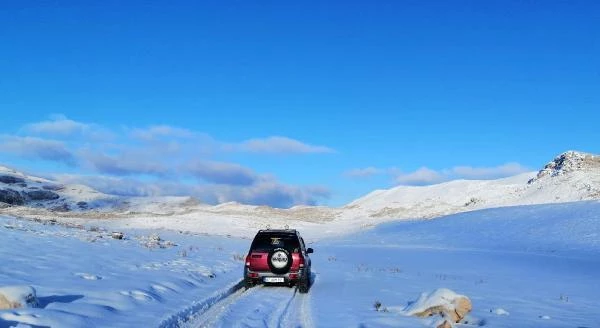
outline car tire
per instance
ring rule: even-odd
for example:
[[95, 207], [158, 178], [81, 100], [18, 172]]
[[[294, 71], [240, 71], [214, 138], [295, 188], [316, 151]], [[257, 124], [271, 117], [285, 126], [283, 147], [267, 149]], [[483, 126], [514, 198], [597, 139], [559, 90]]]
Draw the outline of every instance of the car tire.
[[301, 293], [308, 293], [308, 292], [310, 288], [310, 278], [309, 280], [310, 271], [306, 271], [299, 280], [298, 283], [298, 291]]
[[251, 288], [255, 286], [255, 282], [251, 279], [250, 278], [246, 278], [245, 281], [244, 286], [246, 290]]

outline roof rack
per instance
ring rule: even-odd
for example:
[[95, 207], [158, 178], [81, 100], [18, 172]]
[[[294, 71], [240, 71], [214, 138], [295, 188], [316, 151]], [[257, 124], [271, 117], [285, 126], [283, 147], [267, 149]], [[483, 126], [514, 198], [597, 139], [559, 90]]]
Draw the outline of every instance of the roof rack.
[[284, 232], [291, 233], [295, 233], [298, 231], [295, 229], [273, 229], [267, 228], [269, 229], [261, 229], [258, 231], [259, 233], [270, 232]]

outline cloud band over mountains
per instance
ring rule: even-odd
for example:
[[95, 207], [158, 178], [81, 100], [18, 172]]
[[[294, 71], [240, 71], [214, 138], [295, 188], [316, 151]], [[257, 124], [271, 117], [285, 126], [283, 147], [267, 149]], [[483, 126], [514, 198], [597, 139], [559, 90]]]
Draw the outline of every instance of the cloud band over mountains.
[[0, 135], [0, 152], [19, 158], [48, 161], [66, 165], [76, 173], [55, 175], [60, 181], [83, 183], [104, 192], [123, 195], [192, 195], [207, 203], [217, 203], [236, 201], [251, 204], [285, 207], [302, 204], [316, 204], [330, 195], [329, 189], [322, 186], [303, 186], [284, 184], [270, 174], [263, 174], [241, 164], [221, 159], [242, 154], [249, 156], [282, 156], [332, 153], [336, 151], [328, 147], [308, 144], [288, 137], [274, 136], [231, 142], [217, 140], [204, 133], [167, 125], [156, 125], [144, 128], [132, 128], [110, 129], [99, 125], [75, 121], [61, 115], [55, 115], [49, 120], [26, 124], [14, 135]]
[[434, 170], [427, 167], [423, 167], [411, 172], [405, 172], [395, 167], [389, 168], [381, 168], [371, 167], [352, 169], [345, 172], [344, 175], [349, 178], [355, 179], [362, 178], [368, 178], [381, 175], [386, 175], [392, 178], [394, 184], [399, 185], [419, 186], [435, 184], [457, 179], [478, 180], [483, 180], [503, 178], [531, 171], [532, 170], [518, 163], [511, 162], [499, 166], [489, 167], [456, 166], [448, 169]]

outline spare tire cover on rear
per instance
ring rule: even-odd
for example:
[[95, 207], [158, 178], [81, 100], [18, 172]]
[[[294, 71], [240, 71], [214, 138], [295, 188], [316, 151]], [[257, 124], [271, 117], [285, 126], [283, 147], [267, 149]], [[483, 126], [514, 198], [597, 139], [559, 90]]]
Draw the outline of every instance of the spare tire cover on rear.
[[280, 274], [284, 274], [288, 272], [292, 264], [292, 257], [289, 251], [283, 248], [275, 248], [269, 253], [268, 258], [268, 263], [269, 267], [273, 273]]

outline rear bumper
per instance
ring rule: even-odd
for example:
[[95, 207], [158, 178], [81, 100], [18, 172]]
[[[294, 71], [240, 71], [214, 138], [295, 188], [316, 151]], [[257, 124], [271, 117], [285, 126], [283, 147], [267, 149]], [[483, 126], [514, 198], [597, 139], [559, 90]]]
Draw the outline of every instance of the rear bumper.
[[284, 283], [295, 282], [299, 280], [302, 274], [302, 271], [294, 272], [290, 272], [283, 274], [277, 274], [270, 272], [256, 271], [252, 271], [245, 267], [244, 274], [244, 278], [249, 279], [255, 282], [263, 283], [266, 277], [280, 277], [284, 278]]

